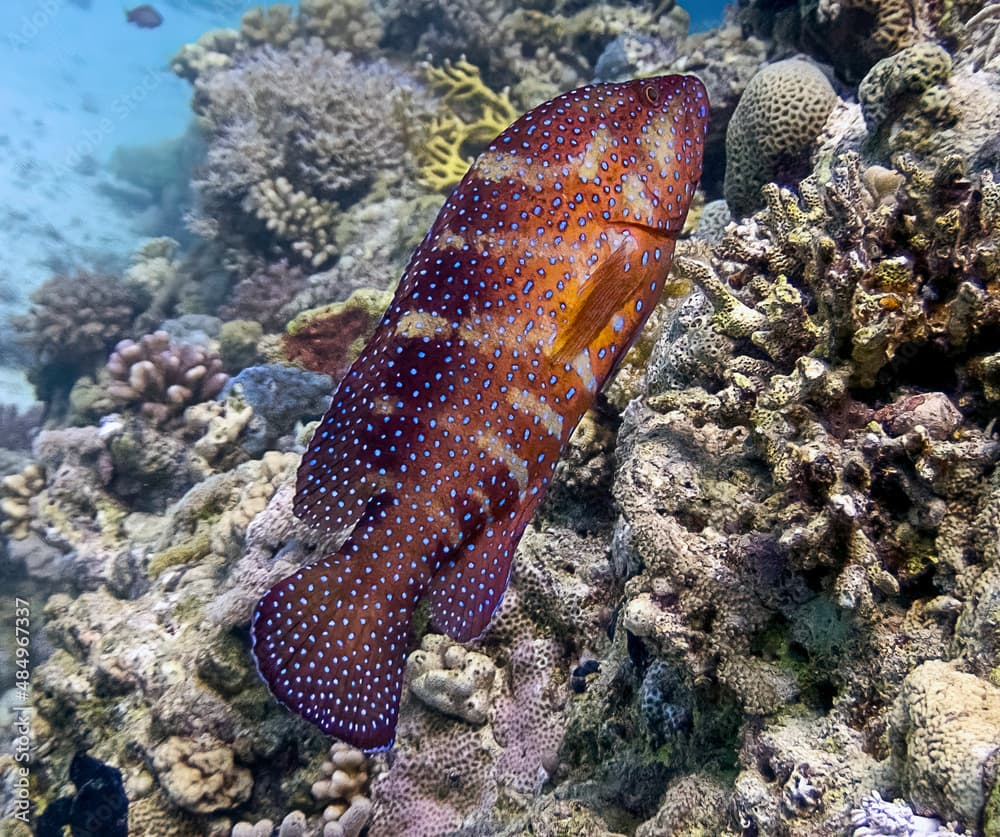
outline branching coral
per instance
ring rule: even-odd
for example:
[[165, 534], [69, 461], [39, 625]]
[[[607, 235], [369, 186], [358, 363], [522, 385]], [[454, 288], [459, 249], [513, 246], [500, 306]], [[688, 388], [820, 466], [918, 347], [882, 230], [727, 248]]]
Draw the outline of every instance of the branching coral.
[[246, 52], [231, 66], [196, 80], [196, 106], [209, 136], [206, 165], [196, 187], [201, 203], [196, 226], [225, 240], [240, 242], [250, 250], [261, 249], [253, 234], [266, 231], [262, 238], [265, 252], [272, 250], [291, 259], [318, 265], [328, 260], [334, 251], [329, 238], [338, 207], [359, 199], [381, 173], [390, 172], [401, 178], [407, 165], [407, 138], [424, 107], [413, 80], [382, 62], [360, 63], [345, 52], [331, 53], [319, 39], [296, 40], [281, 50], [266, 45]]
[[452, 643], [442, 636], [429, 634], [421, 641], [421, 649], [410, 655], [407, 665], [407, 676], [411, 691], [427, 705], [444, 713], [461, 718], [473, 725], [486, 722], [490, 693], [496, 670], [491, 659], [475, 652], [469, 653], [459, 645]]
[[107, 390], [112, 400], [121, 405], [136, 405], [141, 413], [161, 425], [181, 413], [189, 405], [211, 400], [222, 390], [228, 378], [216, 353], [198, 344], [176, 342], [165, 332], [160, 331], [142, 337], [139, 341], [125, 340], [118, 344], [109, 359], [106, 368], [110, 381]]
[[370, 54], [376, 49], [383, 34], [382, 21], [369, 0], [301, 0], [299, 7], [299, 26], [306, 34], [321, 38], [331, 50], [346, 50], [358, 55]]
[[441, 94], [448, 111], [435, 117], [428, 130], [427, 139], [421, 151], [421, 180], [431, 188], [441, 190], [449, 189], [461, 180], [471, 164], [474, 156], [517, 117], [518, 112], [510, 101], [506, 88], [498, 93], [486, 86], [481, 77], [479, 68], [463, 59], [453, 62], [446, 62], [441, 68], [425, 64], [425, 73], [431, 86]]
[[336, 203], [319, 199], [293, 187], [286, 178], [280, 177], [274, 180], [266, 179], [253, 185], [243, 203], [243, 209], [257, 217], [284, 247], [313, 267], [320, 267], [335, 255], [336, 248], [328, 236], [338, 209]]
[[20, 341], [33, 353], [33, 364], [28, 376], [35, 385], [41, 400], [48, 401], [59, 394], [67, 392], [79, 376], [94, 371], [114, 344], [128, 334], [131, 326], [142, 305], [142, 299], [136, 292], [115, 277], [92, 273], [80, 273], [73, 276], [56, 276], [42, 284], [32, 295], [32, 305], [27, 315], [15, 319]]

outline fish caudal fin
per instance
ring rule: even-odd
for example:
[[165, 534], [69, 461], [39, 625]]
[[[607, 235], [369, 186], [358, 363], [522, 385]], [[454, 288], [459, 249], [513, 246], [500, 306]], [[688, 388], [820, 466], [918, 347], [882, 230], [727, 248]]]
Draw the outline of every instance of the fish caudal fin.
[[384, 561], [364, 562], [356, 560], [357, 547], [350, 540], [339, 553], [307, 566], [275, 585], [258, 603], [252, 622], [253, 653], [260, 673], [277, 699], [330, 735], [366, 751], [385, 749], [393, 743], [404, 674], [407, 645], [414, 606], [431, 578], [427, 564], [417, 564], [425, 573]]

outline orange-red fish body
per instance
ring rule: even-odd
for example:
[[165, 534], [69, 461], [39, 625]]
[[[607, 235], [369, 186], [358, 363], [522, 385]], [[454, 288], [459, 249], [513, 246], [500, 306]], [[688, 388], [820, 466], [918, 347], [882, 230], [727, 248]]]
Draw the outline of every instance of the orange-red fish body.
[[410, 262], [377, 331], [342, 382], [299, 467], [295, 514], [327, 530], [355, 527], [342, 549], [274, 585], [258, 605], [252, 627], [257, 666], [278, 698], [330, 734], [368, 750], [390, 746], [394, 736], [410, 625], [416, 603], [430, 596], [433, 625], [459, 642], [475, 638], [486, 628], [507, 587], [514, 549], [541, 499], [572, 431], [655, 306], [666, 282], [674, 244], [700, 175], [708, 105], [703, 85], [693, 77], [669, 76], [580, 88], [533, 109], [500, 135], [478, 159], [452, 194]]

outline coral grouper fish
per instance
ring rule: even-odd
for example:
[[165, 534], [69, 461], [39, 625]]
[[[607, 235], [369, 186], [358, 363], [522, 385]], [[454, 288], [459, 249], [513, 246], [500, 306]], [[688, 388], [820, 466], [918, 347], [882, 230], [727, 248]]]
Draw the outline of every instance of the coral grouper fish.
[[341, 549], [276, 584], [259, 603], [251, 626], [257, 666], [278, 699], [331, 735], [369, 751], [392, 746], [410, 629], [417, 603], [427, 597], [434, 626], [459, 642], [475, 638], [487, 627], [507, 588], [515, 547], [550, 481], [555, 465], [574, 428], [646, 320], [665, 286], [673, 250], [701, 171], [708, 107], [704, 86], [692, 76], [666, 76], [615, 84], [595, 84], [566, 93], [522, 116], [492, 143], [457, 186], [407, 267], [393, 300], [371, 340], [343, 379], [303, 458], [298, 474], [295, 514], [316, 526], [331, 531], [354, 527]]

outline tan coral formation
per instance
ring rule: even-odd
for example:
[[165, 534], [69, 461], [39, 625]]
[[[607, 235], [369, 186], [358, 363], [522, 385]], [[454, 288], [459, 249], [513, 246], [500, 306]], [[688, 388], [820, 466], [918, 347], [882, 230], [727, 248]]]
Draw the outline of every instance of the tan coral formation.
[[118, 343], [108, 361], [106, 370], [110, 380], [107, 391], [112, 400], [121, 405], [137, 405], [141, 413], [161, 425], [181, 413], [189, 405], [211, 400], [221, 391], [228, 379], [217, 353], [198, 344], [177, 342], [166, 332], [159, 331], [144, 336], [138, 341], [127, 339]]
[[487, 720], [491, 690], [496, 671], [493, 660], [481, 654], [469, 651], [441, 635], [429, 634], [423, 637], [420, 649], [411, 654], [407, 662], [407, 676], [410, 690], [427, 705], [443, 713], [461, 718], [472, 724], [483, 724]]
[[291, 247], [291, 251], [299, 255], [314, 268], [321, 267], [336, 254], [336, 245], [329, 237], [333, 229], [338, 208], [335, 203], [327, 202], [294, 187], [284, 176], [273, 180], [266, 179], [252, 186], [244, 203], [245, 208], [263, 222], [266, 228]]
[[19, 540], [28, 537], [32, 517], [31, 508], [31, 499], [42, 491], [45, 486], [44, 472], [36, 463], [30, 463], [18, 473], [5, 476], [0, 483], [0, 512], [2, 516], [0, 523], [0, 533]]
[[1000, 688], [962, 671], [956, 663], [931, 659], [913, 670], [905, 679], [894, 707], [890, 727], [890, 741], [894, 763], [908, 790], [908, 797], [919, 806], [926, 806], [949, 819], [955, 818], [968, 823], [978, 822], [1000, 777], [997, 772], [1000, 765]]
[[249, 770], [236, 764], [232, 750], [221, 742], [209, 738], [189, 739], [173, 736], [157, 747], [153, 754], [153, 765], [160, 783], [171, 800], [182, 809], [199, 814], [209, 813], [235, 807], [249, 799], [253, 786], [253, 779]]

